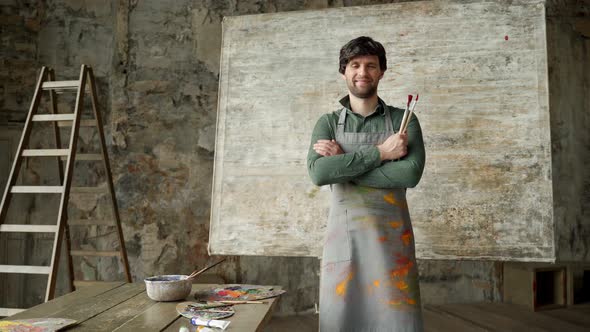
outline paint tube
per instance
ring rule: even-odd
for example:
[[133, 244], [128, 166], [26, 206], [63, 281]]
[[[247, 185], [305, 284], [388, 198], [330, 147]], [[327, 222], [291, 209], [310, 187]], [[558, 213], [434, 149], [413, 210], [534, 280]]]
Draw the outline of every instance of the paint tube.
[[220, 328], [218, 329], [224, 330], [229, 326], [230, 322], [230, 321], [215, 320], [211, 320], [203, 319], [199, 317], [195, 317], [191, 318], [191, 324], [192, 324], [196, 326], [202, 326]]
[[196, 330], [198, 332], [215, 332], [219, 331], [218, 329], [214, 329], [203, 326], [198, 326]]

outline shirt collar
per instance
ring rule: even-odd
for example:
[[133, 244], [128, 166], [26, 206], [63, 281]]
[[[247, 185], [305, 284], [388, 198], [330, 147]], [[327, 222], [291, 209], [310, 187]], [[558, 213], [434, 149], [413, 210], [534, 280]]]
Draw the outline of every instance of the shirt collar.
[[[367, 116], [371, 116], [377, 114], [384, 116], [385, 114], [385, 107], [386, 105], [384, 101], [380, 98], [378, 98], [378, 103], [374, 112]], [[347, 112], [351, 114], [357, 114], [353, 112], [352, 112], [350, 104], [350, 97], [351, 96], [347, 95], [342, 98], [339, 101], [342, 106], [346, 108]]]

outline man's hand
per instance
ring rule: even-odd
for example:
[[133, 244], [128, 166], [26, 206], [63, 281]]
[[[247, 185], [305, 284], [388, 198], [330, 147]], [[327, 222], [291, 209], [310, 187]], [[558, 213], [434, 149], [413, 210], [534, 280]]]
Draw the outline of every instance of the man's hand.
[[325, 157], [328, 156], [332, 156], [344, 153], [339, 144], [334, 140], [319, 140], [314, 144], [313, 148], [315, 152]]
[[388, 160], [394, 160], [402, 157], [407, 154], [407, 146], [408, 138], [407, 133], [397, 133], [387, 138], [383, 143], [377, 146], [381, 156], [381, 161]]

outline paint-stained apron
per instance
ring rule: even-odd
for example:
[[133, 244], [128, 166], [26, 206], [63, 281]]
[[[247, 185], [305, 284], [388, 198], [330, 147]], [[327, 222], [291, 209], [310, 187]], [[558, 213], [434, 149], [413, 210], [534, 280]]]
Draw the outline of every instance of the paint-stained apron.
[[[332, 195], [330, 212], [323, 252], [320, 282], [320, 332], [347, 331], [422, 331], [423, 327], [413, 233], [405, 195], [405, 188], [395, 189], [378, 189], [346, 183], [332, 185]], [[381, 143], [394, 133], [391, 119], [390, 110], [386, 108], [384, 117], [386, 132], [374, 133], [362, 133], [344, 132], [347, 111], [342, 109], [337, 126], [336, 139], [344, 152], [351, 152]]]

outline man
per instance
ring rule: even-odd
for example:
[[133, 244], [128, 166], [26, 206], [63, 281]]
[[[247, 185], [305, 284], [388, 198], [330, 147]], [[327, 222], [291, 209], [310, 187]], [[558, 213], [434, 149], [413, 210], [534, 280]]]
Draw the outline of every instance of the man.
[[404, 191], [418, 184], [424, 168], [425, 154], [420, 125], [415, 115], [409, 120], [406, 133], [399, 132], [404, 110], [386, 105], [377, 95], [378, 84], [387, 68], [386, 54], [382, 45], [368, 37], [359, 37], [348, 42], [340, 51], [340, 71], [350, 93], [340, 101], [343, 107], [339, 110], [321, 117], [314, 128], [308, 158], [308, 171], [315, 185], [332, 185], [332, 198], [322, 260], [320, 287], [320, 331], [423, 331], [419, 287], [412, 228]]

